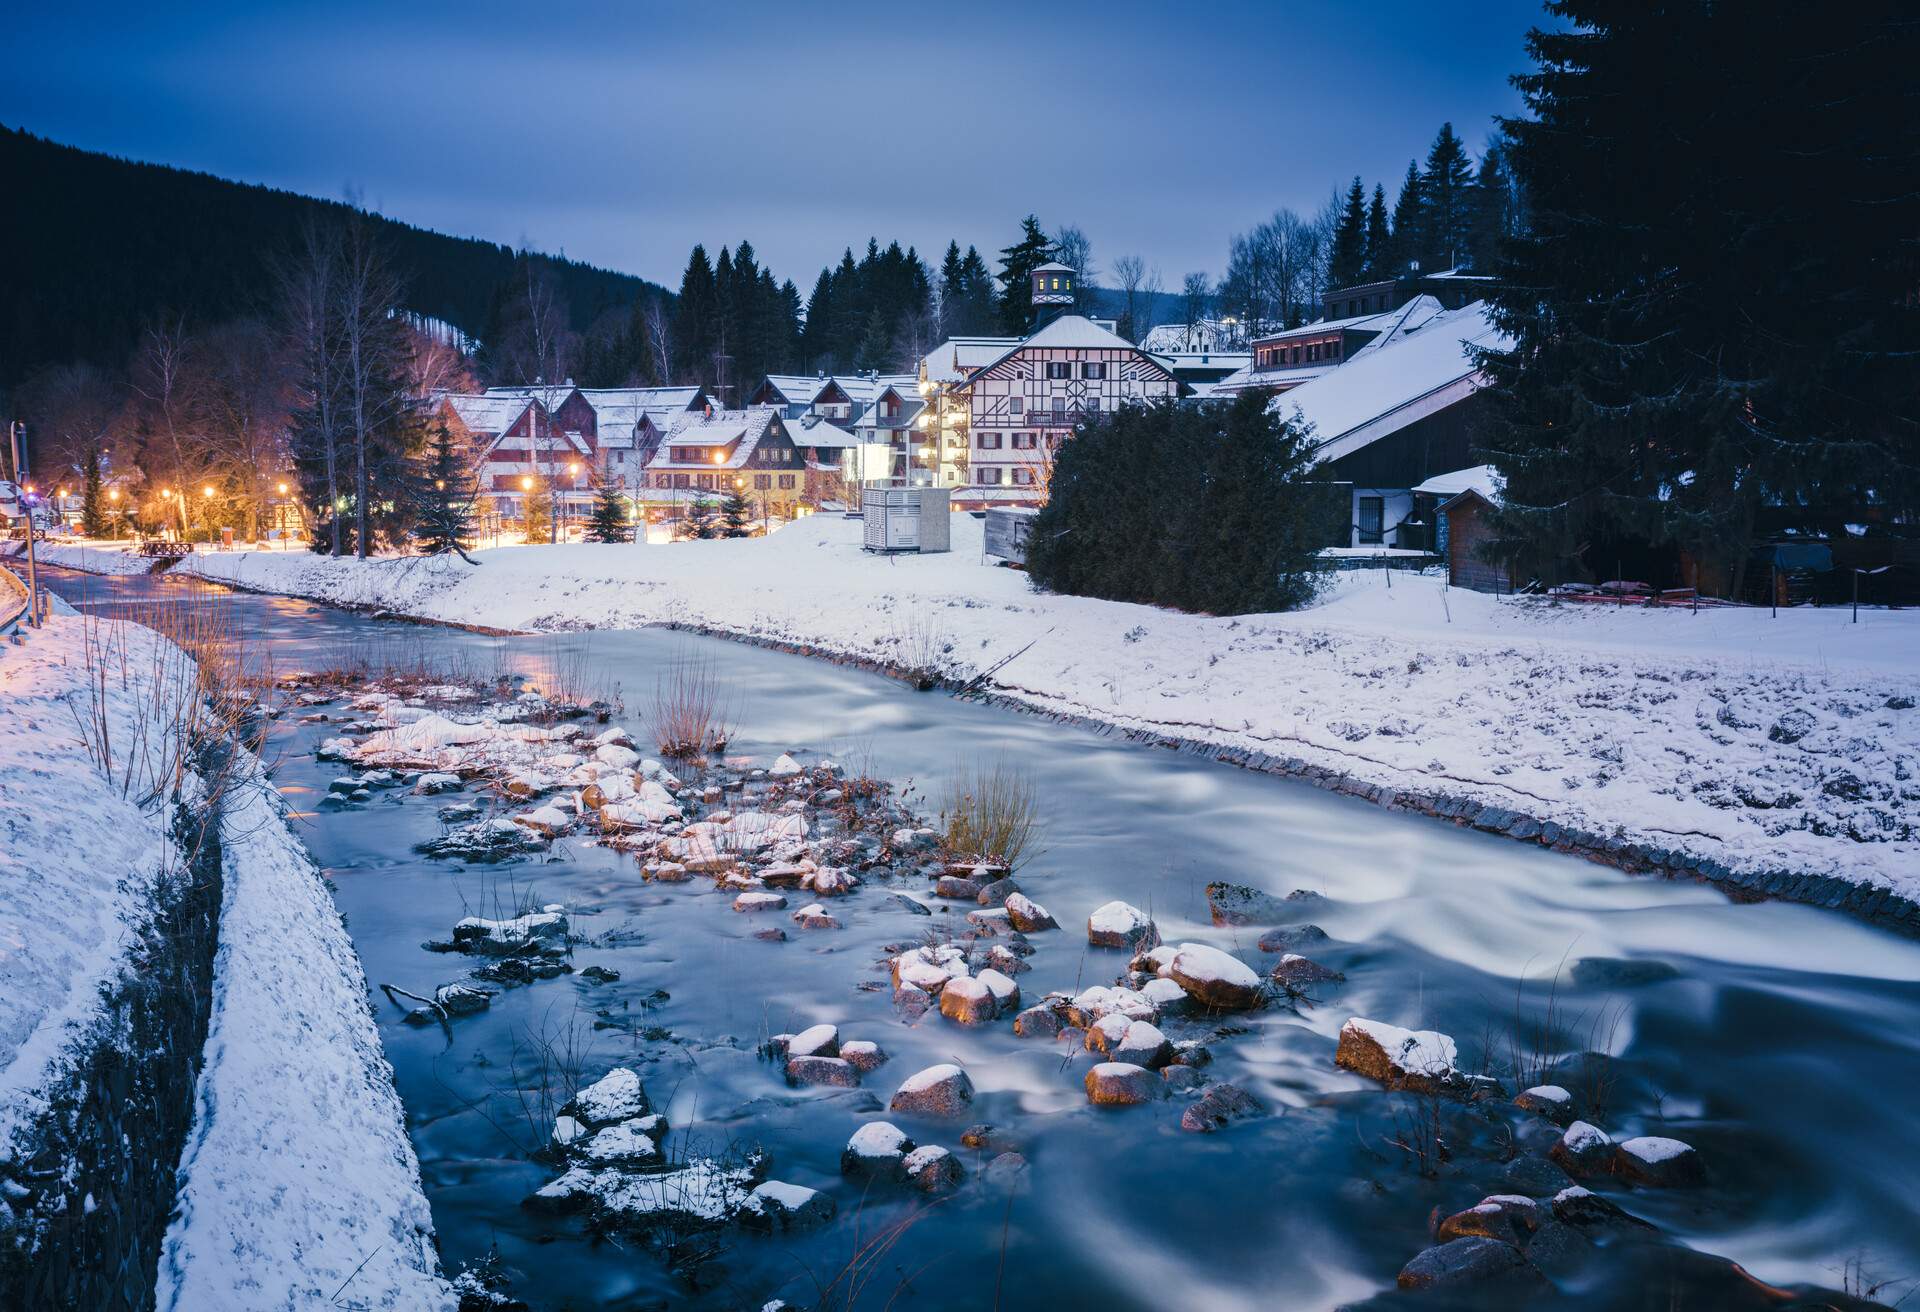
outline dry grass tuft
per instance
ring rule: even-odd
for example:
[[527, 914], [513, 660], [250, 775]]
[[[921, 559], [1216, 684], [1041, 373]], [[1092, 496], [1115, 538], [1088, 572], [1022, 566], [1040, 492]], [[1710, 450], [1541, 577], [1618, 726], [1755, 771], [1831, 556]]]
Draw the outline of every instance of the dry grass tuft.
[[1013, 871], [1037, 854], [1044, 827], [1039, 813], [1038, 789], [1030, 773], [1005, 761], [992, 766], [967, 769], [956, 778], [941, 809], [945, 848], [953, 858], [997, 863]]
[[709, 660], [699, 658], [674, 661], [670, 671], [657, 677], [650, 719], [654, 741], [662, 756], [685, 759], [703, 757], [723, 751], [734, 732], [726, 704], [724, 687], [716, 667]]

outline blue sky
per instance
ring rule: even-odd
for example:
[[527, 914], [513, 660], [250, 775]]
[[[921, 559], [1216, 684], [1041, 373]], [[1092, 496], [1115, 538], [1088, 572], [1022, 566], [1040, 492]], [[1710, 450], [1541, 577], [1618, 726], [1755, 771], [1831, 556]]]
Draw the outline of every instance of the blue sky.
[[690, 246], [752, 240], [764, 261], [806, 290], [822, 264], [871, 235], [913, 243], [936, 260], [950, 236], [990, 251], [1010, 242], [1024, 213], [1087, 231], [1102, 269], [1118, 254], [1142, 253], [1172, 288], [1189, 269], [1221, 270], [1229, 237], [1284, 205], [1310, 212], [1356, 172], [1394, 187], [1445, 119], [1478, 151], [1496, 115], [1519, 107], [1506, 77], [1524, 66], [1523, 34], [1540, 16], [1536, 0], [1459, 3], [992, 4], [550, 3], [543, 5], [302, 3], [202, 3], [169, 15], [159, 5], [27, 5], [14, 11], [0, 122], [79, 146], [365, 204], [408, 222], [566, 254], [674, 284]]

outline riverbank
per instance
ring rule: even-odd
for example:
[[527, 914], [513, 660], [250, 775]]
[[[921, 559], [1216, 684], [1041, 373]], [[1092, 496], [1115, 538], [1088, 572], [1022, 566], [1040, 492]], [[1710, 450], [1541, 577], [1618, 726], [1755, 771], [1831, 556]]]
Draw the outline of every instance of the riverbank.
[[[234, 586], [466, 625], [552, 631], [670, 625], [960, 682], [1006, 704], [1099, 726], [1641, 870], [1708, 879], [1741, 892], [1819, 902], [1920, 933], [1920, 714], [1913, 707], [1920, 615], [1868, 610], [1855, 626], [1844, 611], [1655, 611], [1585, 607], [1445, 590], [1432, 577], [1346, 575], [1319, 606], [1293, 614], [1218, 619], [1030, 591], [1022, 574], [981, 563], [977, 522], [958, 518], [952, 555], [886, 558], [860, 552], [858, 524], [820, 515], [767, 538], [658, 547], [582, 546], [498, 548], [475, 557], [338, 561], [297, 553], [211, 553], [188, 558], [177, 569]], [[56, 547], [50, 561], [107, 573], [147, 564], [116, 553]]]
[[194, 695], [195, 664], [153, 630], [82, 616], [60, 602], [44, 627], [0, 649], [0, 781], [0, 1176], [7, 1188], [0, 1210], [0, 1303], [140, 1306], [157, 1293], [160, 1307], [303, 1308], [316, 1305], [451, 1308], [405, 1123], [367, 1006], [365, 981], [321, 878], [289, 829], [255, 761], [211, 802], [180, 741], [180, 713]]

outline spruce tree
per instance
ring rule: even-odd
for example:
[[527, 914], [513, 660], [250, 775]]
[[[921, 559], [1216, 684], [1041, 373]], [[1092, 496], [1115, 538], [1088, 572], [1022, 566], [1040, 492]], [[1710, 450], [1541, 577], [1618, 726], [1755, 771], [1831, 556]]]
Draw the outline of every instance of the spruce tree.
[[1502, 149], [1497, 144], [1489, 147], [1483, 155], [1474, 187], [1474, 200], [1469, 267], [1479, 273], [1490, 273], [1498, 266], [1501, 242], [1519, 231], [1518, 199]]
[[970, 245], [962, 262], [965, 309], [960, 327], [948, 331], [962, 335], [988, 335], [996, 330], [997, 314], [992, 276], [984, 260], [975, 247]]
[[90, 447], [87, 452], [84, 475], [81, 522], [82, 532], [87, 538], [101, 538], [109, 531], [103, 495], [101, 463], [98, 449]]
[[672, 341], [679, 381], [712, 385], [712, 358], [718, 331], [718, 296], [713, 269], [703, 245], [696, 245], [691, 254], [675, 304], [672, 325]]
[[547, 544], [554, 536], [554, 499], [550, 481], [536, 471], [531, 477], [531, 487], [524, 491], [523, 540], [528, 544]]
[[[1505, 121], [1507, 162], [1527, 203], [1527, 229], [1508, 241], [1492, 308], [1513, 346], [1486, 355], [1496, 424], [1484, 442], [1506, 479], [1499, 551], [1548, 577], [1611, 575], [1617, 559], [1638, 559], [1662, 581], [1739, 595], [1755, 534], [1800, 530], [1845, 540], [1846, 526], [1872, 514], [1913, 524], [1920, 496], [1920, 301], [1913, 296], [1920, 215], [1912, 71], [1920, 62], [1920, 29], [1895, 5], [1810, 7], [1774, 0], [1735, 7], [1699, 0], [1651, 8], [1624, 0], [1555, 0], [1556, 29], [1529, 34], [1534, 71], [1516, 79], [1529, 114]], [[1692, 558], [1685, 571], [1673, 566], [1676, 547]]]
[[1420, 256], [1423, 272], [1440, 272], [1463, 264], [1469, 258], [1476, 210], [1471, 159], [1449, 123], [1443, 123], [1430, 149], [1420, 181]]
[[434, 425], [427, 458], [413, 483], [416, 506], [416, 543], [424, 555], [455, 553], [474, 564], [466, 551], [471, 544], [473, 507], [479, 489], [471, 467], [462, 459], [445, 424]]
[[1356, 175], [1352, 180], [1334, 230], [1329, 258], [1328, 279], [1331, 286], [1337, 288], [1351, 286], [1361, 281], [1367, 264], [1366, 197], [1361, 179]]
[[720, 508], [720, 522], [717, 535], [729, 538], [744, 538], [752, 535], [752, 507], [740, 490], [736, 488], [728, 493]]
[[703, 497], [691, 506], [681, 529], [683, 537], [698, 540], [710, 540], [720, 536], [721, 522], [716, 505], [712, 500]]
[[1368, 206], [1365, 230], [1365, 254], [1363, 272], [1365, 279], [1376, 280], [1390, 276], [1392, 263], [1392, 241], [1383, 187], [1377, 183]]
[[1393, 210], [1391, 234], [1392, 261], [1384, 276], [1407, 277], [1412, 261], [1422, 261], [1425, 242], [1422, 226], [1421, 176], [1416, 162], [1410, 160], [1407, 172]]
[[1022, 222], [1022, 235], [1016, 243], [1002, 250], [998, 277], [1001, 284], [1000, 314], [1002, 331], [1023, 338], [1032, 332], [1035, 318], [1032, 296], [1032, 271], [1051, 257], [1053, 246], [1034, 215], [1029, 215]]
[[594, 543], [625, 543], [633, 540], [633, 530], [626, 521], [626, 507], [620, 495], [620, 485], [610, 477], [601, 476], [595, 483], [596, 499], [585, 529], [585, 540]]

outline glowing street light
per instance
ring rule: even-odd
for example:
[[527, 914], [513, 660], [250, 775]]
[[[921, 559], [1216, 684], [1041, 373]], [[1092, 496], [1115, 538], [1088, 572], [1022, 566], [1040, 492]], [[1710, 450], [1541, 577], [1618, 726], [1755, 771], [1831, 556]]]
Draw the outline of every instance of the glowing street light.
[[712, 462], [715, 466], [725, 464], [726, 456], [724, 451], [717, 450], [713, 453]]
[[528, 476], [522, 478], [521, 483], [523, 491], [532, 492], [534, 484], [532, 477]]
[[216, 490], [210, 485], [203, 487], [203, 498], [210, 498], [214, 496]]

